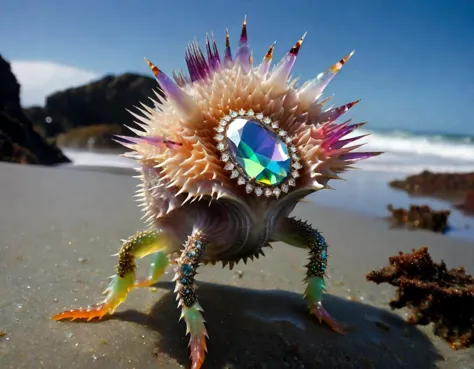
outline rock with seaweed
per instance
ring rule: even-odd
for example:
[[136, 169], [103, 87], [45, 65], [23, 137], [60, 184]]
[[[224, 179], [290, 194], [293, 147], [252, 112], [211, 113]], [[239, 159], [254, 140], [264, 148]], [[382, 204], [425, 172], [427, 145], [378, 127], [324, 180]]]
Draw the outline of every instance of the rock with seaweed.
[[[76, 132], [79, 136], [78, 141], [82, 140], [85, 130], [72, 131], [81, 127], [97, 126], [88, 133], [96, 132], [103, 136], [103, 125], [120, 126], [133, 126], [133, 116], [126, 110], [138, 111], [133, 107], [137, 106], [143, 109], [140, 102], [150, 105], [149, 95], [153, 91], [157, 92], [152, 98], [156, 101], [160, 101], [164, 98], [164, 94], [153, 78], [132, 73], [126, 73], [119, 76], [109, 75], [99, 80], [80, 86], [56, 92], [46, 98], [45, 108], [36, 106], [26, 109], [26, 113], [34, 122], [35, 126], [49, 138], [53, 138], [65, 133], [71, 132], [68, 136], [68, 141], [75, 141], [71, 138]], [[106, 149], [110, 144], [110, 140], [105, 141]], [[127, 130], [127, 134], [134, 134]]]
[[409, 324], [427, 325], [433, 322], [434, 328], [434, 334], [448, 342], [453, 349], [459, 349], [466, 348], [474, 344], [474, 278], [466, 272], [464, 267], [453, 268], [448, 270], [444, 261], [437, 263], [433, 262], [426, 246], [409, 253], [401, 252], [397, 255], [389, 258], [389, 265], [366, 275], [367, 280], [377, 283], [388, 283], [397, 287], [396, 296], [389, 304], [392, 309], [408, 308], [410, 312], [407, 320]]
[[394, 180], [388, 183], [393, 188], [405, 191], [411, 195], [435, 197], [452, 201], [461, 201], [469, 191], [474, 190], [474, 172], [458, 173], [438, 173], [425, 170], [418, 174], [411, 175], [401, 180]]
[[448, 219], [451, 213], [451, 210], [435, 210], [427, 205], [417, 205], [411, 204], [408, 209], [402, 208], [394, 208], [392, 204], [390, 204], [386, 207], [391, 214], [390, 220], [393, 225], [399, 227], [403, 226], [412, 229], [427, 229], [439, 233], [446, 233], [449, 229]]
[[456, 208], [460, 209], [462, 211], [467, 214], [474, 215], [474, 189], [467, 193], [464, 199], [460, 204], [456, 204]]
[[51, 165], [69, 162], [69, 159], [53, 144], [49, 143], [37, 132], [33, 129], [33, 124], [24, 113], [20, 103], [20, 86], [16, 78], [11, 69], [10, 63], [0, 55], [0, 161], [6, 161], [27, 164], [34, 164]]

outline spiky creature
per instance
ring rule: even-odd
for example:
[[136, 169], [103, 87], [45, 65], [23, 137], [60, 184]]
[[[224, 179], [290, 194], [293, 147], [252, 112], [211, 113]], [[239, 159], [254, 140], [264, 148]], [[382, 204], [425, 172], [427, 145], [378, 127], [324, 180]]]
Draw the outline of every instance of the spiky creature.
[[[247, 26], [244, 20], [238, 49], [233, 59], [227, 32], [225, 54], [221, 62], [215, 41], [206, 40], [207, 61], [196, 42], [189, 45], [185, 55], [190, 77], [173, 72], [174, 81], [147, 60], [155, 77], [166, 96], [166, 100], [140, 110], [143, 115], [132, 114], [139, 120], [138, 124], [143, 130], [134, 130], [136, 137], [121, 137], [122, 143], [133, 151], [127, 154], [139, 162], [141, 183], [139, 192], [148, 220], [148, 228], [125, 241], [120, 249], [117, 271], [106, 291], [106, 299], [97, 306], [66, 311], [57, 315], [53, 319], [94, 319], [113, 313], [134, 287], [148, 286], [156, 283], [170, 262], [176, 264], [176, 293], [190, 337], [190, 352], [193, 369], [200, 369], [205, 357], [207, 332], [195, 288], [195, 273], [199, 265], [220, 262], [232, 268], [236, 262], [259, 256], [271, 242], [281, 241], [294, 246], [308, 249], [310, 261], [307, 265], [305, 297], [309, 310], [320, 322], [324, 321], [336, 331], [343, 334], [345, 328], [333, 319], [323, 307], [322, 298], [325, 287], [324, 277], [327, 264], [327, 244], [321, 234], [305, 222], [288, 217], [298, 202], [311, 193], [328, 187], [328, 180], [335, 179], [356, 161], [379, 154], [372, 152], [352, 152], [361, 145], [347, 146], [360, 137], [343, 138], [362, 124], [336, 123], [337, 119], [356, 103], [323, 110], [324, 100], [320, 100], [323, 90], [350, 57], [351, 53], [314, 79], [296, 88], [296, 80], [289, 81], [290, 74], [305, 36], [296, 43], [273, 70], [269, 71], [274, 45], [268, 51], [259, 65], [254, 68], [247, 40]], [[154, 258], [148, 279], [136, 279], [135, 260], [151, 254]]]

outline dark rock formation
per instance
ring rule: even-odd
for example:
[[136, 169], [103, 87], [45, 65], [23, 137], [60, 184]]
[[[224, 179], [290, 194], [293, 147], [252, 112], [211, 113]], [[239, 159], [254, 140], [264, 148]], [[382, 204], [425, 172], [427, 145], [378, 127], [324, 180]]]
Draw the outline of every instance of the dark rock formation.
[[[16, 163], [25, 164], [39, 164], [38, 159], [28, 150], [17, 143], [13, 142], [11, 138], [0, 130], [0, 161], [12, 162]], [[6, 124], [1, 120], [6, 117], [4, 113], [0, 112], [0, 124]], [[11, 124], [11, 122], [7, 120], [7, 124]]]
[[99, 124], [84, 127], [80, 127], [72, 129], [64, 133], [59, 134], [56, 138], [56, 142], [58, 146], [76, 149], [97, 150], [105, 150], [103, 149], [118, 151], [123, 151], [125, 147], [113, 139], [115, 135], [133, 135], [125, 126], [121, 126], [114, 124]]
[[366, 276], [367, 280], [377, 283], [388, 283], [397, 287], [396, 298], [390, 302], [391, 309], [398, 309], [406, 307], [412, 311], [408, 318], [408, 323], [423, 325], [434, 324], [434, 333], [449, 343], [454, 350], [468, 347], [474, 343], [474, 278], [465, 272], [464, 267], [455, 268], [448, 270], [444, 262], [434, 264], [426, 246], [410, 254], [405, 254], [401, 252], [397, 255], [389, 258], [389, 265], [377, 271], [373, 271]]
[[461, 204], [457, 204], [456, 207], [466, 213], [474, 215], [474, 190], [470, 190], [466, 195], [464, 200]]
[[411, 194], [442, 197], [455, 197], [464, 196], [465, 193], [470, 190], [474, 190], [474, 172], [468, 173], [435, 173], [428, 171], [423, 171], [422, 173], [410, 176], [409, 176], [403, 180], [395, 180], [389, 183], [391, 187], [406, 191]]
[[410, 205], [410, 209], [398, 208], [394, 208], [390, 203], [387, 208], [391, 214], [391, 221], [398, 226], [404, 226], [411, 228], [427, 229], [435, 232], [444, 233], [449, 229], [448, 220], [450, 214], [450, 210], [441, 210], [437, 211], [432, 209], [427, 205]]
[[[137, 74], [128, 73], [118, 76], [107, 76], [97, 81], [81, 86], [54, 93], [47, 98], [45, 108], [35, 107], [26, 110], [26, 112], [46, 137], [53, 137], [78, 127], [107, 124], [123, 126], [124, 125], [133, 125], [134, 118], [126, 109], [136, 112], [135, 106], [139, 106], [140, 102], [153, 107], [150, 97], [157, 101], [163, 100], [163, 94], [155, 79]], [[159, 97], [153, 95], [153, 89], [158, 93]], [[46, 123], [46, 117], [50, 117], [50, 123]], [[129, 130], [127, 134], [133, 135]]]
[[34, 130], [33, 124], [24, 113], [20, 103], [20, 86], [11, 70], [10, 64], [0, 55], [0, 160], [14, 162], [29, 164], [38, 164], [49, 165], [68, 162], [69, 161], [56, 146], [48, 143], [45, 140], [39, 133]]

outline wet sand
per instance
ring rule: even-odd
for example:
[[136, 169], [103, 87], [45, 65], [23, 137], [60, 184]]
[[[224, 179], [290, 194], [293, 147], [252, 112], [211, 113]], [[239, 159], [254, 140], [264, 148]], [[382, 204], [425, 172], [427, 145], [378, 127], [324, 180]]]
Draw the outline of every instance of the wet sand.
[[[56, 322], [49, 319], [51, 315], [70, 307], [86, 306], [98, 302], [116, 263], [116, 258], [109, 256], [117, 252], [121, 240], [142, 228], [141, 215], [132, 196], [138, 180], [119, 173], [23, 166], [0, 163], [0, 331], [6, 332], [0, 339], [0, 369], [19, 368], [158, 368], [167, 369], [190, 368], [184, 322], [178, 322], [179, 314], [173, 292], [171, 268], [156, 288], [134, 290], [113, 316], [98, 322]], [[434, 260], [444, 259], [449, 267], [464, 264], [470, 274], [474, 273], [474, 243], [427, 232], [390, 229], [383, 220], [309, 203], [298, 205], [295, 215], [306, 219], [322, 231], [330, 245], [329, 290], [325, 300], [326, 307], [335, 317], [355, 327], [344, 337], [309, 317], [302, 295], [306, 252], [280, 243], [266, 251], [266, 257], [244, 265], [240, 263], [231, 271], [220, 266], [201, 267], [198, 277], [199, 297], [205, 316], [210, 337], [209, 350], [203, 369], [272, 368], [474, 368], [474, 349], [455, 351], [431, 334], [431, 327], [411, 327], [402, 322], [404, 311], [392, 312], [386, 307], [395, 290], [389, 286], [378, 286], [365, 280], [365, 273], [387, 264], [388, 257], [400, 250], [406, 251], [428, 245]], [[139, 262], [139, 274], [144, 275], [147, 259]]]

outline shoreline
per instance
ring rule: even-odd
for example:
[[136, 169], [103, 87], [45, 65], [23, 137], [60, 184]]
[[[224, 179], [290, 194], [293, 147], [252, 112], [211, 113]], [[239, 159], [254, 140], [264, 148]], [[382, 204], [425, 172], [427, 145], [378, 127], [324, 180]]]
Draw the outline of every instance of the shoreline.
[[[444, 236], [449, 238], [453, 237], [474, 241], [474, 216], [467, 214], [455, 207], [452, 198], [433, 196], [414, 195], [388, 186], [391, 180], [405, 177], [407, 173], [399, 172], [390, 172], [370, 170], [366, 172], [361, 165], [361, 170], [351, 171], [343, 174], [345, 181], [332, 181], [331, 185], [336, 191], [326, 190], [319, 191], [310, 195], [307, 200], [315, 204], [321, 204], [361, 215], [384, 220], [389, 226], [390, 222], [390, 214], [386, 206], [391, 203], [395, 208], [402, 207], [408, 208], [410, 204], [427, 205], [436, 210], [450, 210], [451, 214], [449, 220], [450, 229]], [[134, 176], [138, 173], [134, 168], [125, 166], [124, 162], [133, 163], [121, 157], [111, 165], [89, 165], [69, 163], [57, 166], [57, 168], [74, 169], [72, 170], [112, 173], [120, 175]], [[105, 150], [99, 153], [95, 152], [87, 152], [87, 155], [102, 154], [109, 155], [113, 158], [117, 158], [120, 153], [116, 151], [109, 151]], [[353, 196], [355, 190], [357, 196]], [[368, 208], [367, 204], [372, 204]]]
[[[1, 163], [0, 168], [2, 190], [0, 194], [1, 212], [0, 281], [4, 287], [0, 292], [0, 329], [6, 333], [0, 340], [0, 367], [7, 369], [43, 367], [145, 369], [158, 365], [165, 369], [189, 368], [184, 322], [180, 322], [171, 280], [174, 273], [170, 267], [156, 289], [135, 289], [114, 316], [99, 322], [53, 322], [48, 317], [68, 307], [86, 306], [98, 302], [116, 263], [116, 257], [109, 257], [118, 251], [120, 241], [142, 228], [141, 213], [131, 195], [137, 180], [127, 176], [91, 171], [73, 171]], [[356, 327], [345, 336], [339, 335], [309, 317], [302, 295], [307, 251], [276, 242], [273, 249], [265, 250], [266, 256], [245, 265], [240, 262], [232, 271], [219, 265], [202, 267], [197, 283], [210, 337], [208, 354], [203, 369], [248, 368], [260, 362], [268, 368], [299, 367], [314, 369], [321, 367], [425, 368], [458, 369], [469, 367], [473, 350], [452, 351], [446, 343], [433, 336], [431, 327], [410, 326], [403, 322], [405, 311], [389, 311], [388, 302], [395, 295], [392, 286], [371, 284], [365, 280], [366, 273], [387, 265], [389, 256], [427, 245], [434, 260], [444, 260], [449, 268], [464, 265], [468, 273], [474, 274], [474, 243], [425, 231], [389, 230], [384, 221], [324, 205], [300, 203], [292, 215], [309, 221], [323, 233], [329, 244], [328, 290], [324, 303], [334, 318]], [[148, 258], [138, 262], [140, 276], [147, 274]], [[46, 333], [48, 340], [37, 340]]]

